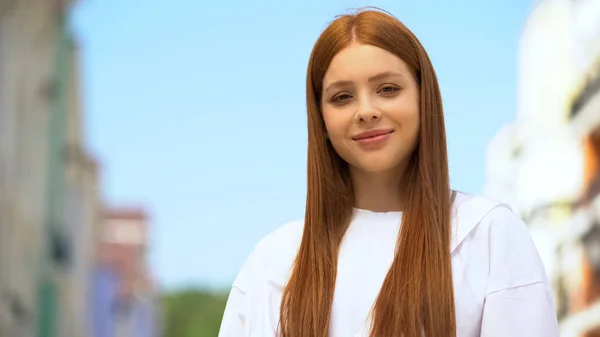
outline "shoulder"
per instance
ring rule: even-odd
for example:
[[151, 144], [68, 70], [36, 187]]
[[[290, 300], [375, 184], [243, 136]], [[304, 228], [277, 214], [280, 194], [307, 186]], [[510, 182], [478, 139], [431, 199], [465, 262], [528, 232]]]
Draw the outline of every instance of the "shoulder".
[[524, 221], [510, 209], [507, 205], [483, 196], [470, 196], [462, 195], [457, 214], [458, 229], [470, 229], [460, 243], [473, 249], [466, 249], [464, 253], [478, 258], [468, 260], [477, 261], [488, 271], [487, 293], [538, 283], [546, 282], [546, 274], [540, 257], [529, 230]]
[[234, 281], [233, 286], [243, 292], [245, 292], [265, 282], [276, 283], [284, 283], [290, 271], [302, 238], [303, 228], [303, 220], [287, 222], [282, 226], [271, 232], [260, 240], [255, 246], [247, 258]]
[[533, 243], [529, 230], [523, 220], [516, 214], [512, 210], [509, 206], [496, 200], [480, 195], [470, 195], [458, 192], [455, 201], [455, 212], [453, 221], [457, 231], [470, 232], [474, 231], [487, 233], [486, 237], [486, 241], [491, 244], [510, 243], [512, 248], [519, 248], [518, 244], [523, 244], [529, 247], [529, 243]]
[[521, 230], [527, 230], [525, 225], [521, 219], [514, 213], [508, 205], [482, 195], [472, 195], [460, 192], [457, 192], [454, 200], [452, 218], [454, 232], [458, 237], [459, 241], [463, 239], [473, 231], [478, 230], [482, 227], [499, 226], [508, 231]]
[[491, 212], [485, 219], [489, 234], [489, 243], [490, 279], [488, 283], [488, 292], [492, 292], [534, 284], [547, 282], [546, 272], [530, 232], [523, 220], [516, 215], [507, 207], [500, 207]]

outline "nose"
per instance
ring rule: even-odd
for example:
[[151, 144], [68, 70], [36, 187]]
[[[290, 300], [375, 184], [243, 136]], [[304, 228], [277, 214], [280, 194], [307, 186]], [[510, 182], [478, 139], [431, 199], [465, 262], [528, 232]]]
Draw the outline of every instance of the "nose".
[[381, 117], [381, 112], [373, 106], [369, 99], [364, 99], [361, 103], [355, 115], [355, 121], [358, 123], [364, 123], [378, 121]]

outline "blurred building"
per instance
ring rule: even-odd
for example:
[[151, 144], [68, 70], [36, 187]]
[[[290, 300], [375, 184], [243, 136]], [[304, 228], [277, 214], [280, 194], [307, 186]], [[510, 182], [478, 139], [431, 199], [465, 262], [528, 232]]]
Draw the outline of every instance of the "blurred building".
[[46, 1], [0, 0], [0, 155], [0, 336], [22, 337], [74, 337], [89, 336], [90, 320], [85, 309], [89, 304], [94, 235], [99, 219], [99, 196], [96, 164], [85, 151], [79, 102], [78, 59], [76, 44], [67, 27], [67, 12], [70, 1]]
[[566, 250], [573, 246], [572, 241], [576, 242], [578, 249], [577, 261], [579, 266], [578, 285], [567, 288], [569, 304], [569, 324], [573, 326], [583, 326], [587, 336], [600, 336], [600, 1], [580, 0], [572, 2], [572, 31], [575, 43], [574, 51], [576, 84], [572, 91], [572, 99], [568, 108], [569, 123], [574, 137], [582, 144], [583, 168], [583, 184], [580, 195], [573, 204], [574, 219], [572, 240], [564, 242], [560, 248]]
[[102, 234], [98, 248], [98, 259], [94, 275], [95, 298], [96, 302], [94, 306], [95, 337], [159, 337], [159, 327], [160, 317], [156, 300], [155, 287], [148, 269], [147, 255], [148, 239], [148, 217], [143, 210], [133, 208], [131, 209], [112, 209], [105, 212]]
[[488, 150], [488, 171], [486, 193], [509, 204], [528, 224], [554, 287], [559, 319], [561, 323], [561, 336], [600, 336], [600, 228], [596, 219], [600, 211], [600, 202], [595, 201], [600, 188], [596, 181], [600, 181], [600, 139], [598, 129], [600, 125], [600, 83], [598, 68], [600, 57], [600, 0], [544, 0], [537, 3], [526, 23], [521, 39], [519, 55], [518, 111], [515, 120], [499, 132], [490, 144]]
[[63, 195], [65, 208], [64, 227], [68, 237], [71, 255], [69, 259], [69, 265], [62, 274], [64, 278], [60, 283], [61, 300], [66, 308], [65, 312], [72, 313], [65, 317], [65, 321], [63, 325], [66, 329], [60, 336], [89, 336], [91, 331], [91, 318], [88, 310], [91, 304], [91, 292], [93, 267], [95, 262], [95, 245], [98, 239], [101, 228], [101, 218], [103, 206], [99, 185], [99, 168], [95, 159], [90, 157], [84, 146], [85, 141], [82, 129], [82, 116], [80, 103], [79, 60], [77, 49], [72, 40], [68, 43], [70, 58], [68, 65], [68, 75], [65, 82], [69, 95], [65, 103], [66, 119], [62, 150], [64, 162], [61, 168], [65, 171], [64, 190], [58, 189]]
[[67, 26], [67, 13], [71, 0], [0, 0], [0, 336], [21, 337], [87, 337], [153, 337], [158, 336], [158, 311], [146, 261], [147, 241], [147, 217], [141, 210], [112, 210], [106, 213], [101, 199], [98, 165], [86, 150], [80, 101], [79, 58], [77, 44]]
[[91, 248], [93, 241], [91, 236], [100, 208], [95, 164], [85, 151], [79, 88], [78, 52], [76, 42], [67, 27], [66, 16], [57, 18], [58, 28], [54, 37], [54, 47], [52, 61], [52, 76], [48, 90], [51, 100], [48, 125], [46, 174], [47, 178], [44, 227], [46, 237], [40, 272], [39, 315], [38, 336], [43, 337], [67, 337], [86, 336], [90, 326], [86, 315], [87, 297], [89, 293], [89, 272], [88, 267], [92, 262]]
[[60, 2], [11, 0], [0, 0], [0, 134], [0, 336], [34, 336], [39, 327], [38, 320], [43, 316], [38, 303], [38, 287], [40, 283], [40, 267], [45, 265], [41, 258], [47, 254], [46, 207], [48, 172], [47, 158], [51, 155], [48, 151], [49, 126], [54, 117], [51, 112], [54, 101], [51, 91], [55, 71], [54, 66], [57, 37], [60, 33]]

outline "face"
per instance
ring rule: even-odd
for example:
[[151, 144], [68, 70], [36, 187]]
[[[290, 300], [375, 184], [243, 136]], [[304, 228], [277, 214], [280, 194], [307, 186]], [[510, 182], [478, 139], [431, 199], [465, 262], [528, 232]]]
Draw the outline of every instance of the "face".
[[403, 60], [383, 49], [369, 45], [354, 44], [335, 55], [323, 80], [322, 111], [328, 137], [337, 153], [350, 165], [351, 170], [366, 172], [381, 172], [403, 170], [415, 148], [419, 131], [419, 87], [412, 72]]

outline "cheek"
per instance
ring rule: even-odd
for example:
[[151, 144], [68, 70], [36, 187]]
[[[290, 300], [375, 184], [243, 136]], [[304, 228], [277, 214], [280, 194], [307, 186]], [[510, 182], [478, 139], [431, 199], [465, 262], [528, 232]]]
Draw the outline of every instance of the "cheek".
[[411, 134], [418, 132], [420, 121], [420, 110], [418, 102], [413, 100], [402, 100], [396, 103], [387, 107], [387, 112], [386, 117], [390, 119], [393, 123], [399, 126], [402, 131], [406, 133]]
[[401, 125], [401, 130], [404, 134], [405, 140], [412, 148], [416, 144], [420, 130], [420, 116], [418, 111], [416, 112], [407, 113], [402, 116]]
[[348, 142], [348, 137], [352, 124], [352, 118], [346, 118], [344, 111], [336, 111], [330, 114], [324, 110], [323, 117], [328, 138], [336, 153], [346, 161], [348, 161], [351, 152], [350, 145]]
[[332, 140], [338, 138], [345, 138], [351, 126], [352, 122], [352, 118], [348, 118], [348, 113], [344, 111], [332, 111], [324, 110], [323, 114], [323, 118], [327, 134]]
[[407, 111], [401, 115], [400, 116], [400, 125], [404, 127], [408, 133], [417, 133], [419, 129], [420, 119], [420, 114], [418, 110], [416, 111]]
[[401, 106], [401, 108], [397, 106], [395, 110], [388, 110], [388, 117], [397, 127], [399, 132], [396, 138], [398, 142], [396, 146], [405, 150], [399, 152], [409, 151], [415, 147], [418, 141], [420, 130], [420, 113], [418, 105], [414, 104]]

